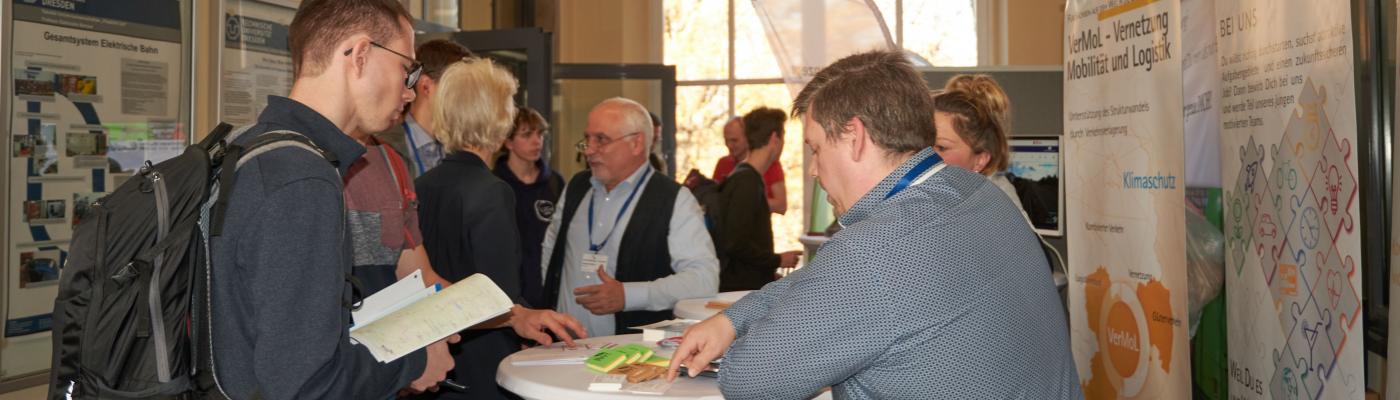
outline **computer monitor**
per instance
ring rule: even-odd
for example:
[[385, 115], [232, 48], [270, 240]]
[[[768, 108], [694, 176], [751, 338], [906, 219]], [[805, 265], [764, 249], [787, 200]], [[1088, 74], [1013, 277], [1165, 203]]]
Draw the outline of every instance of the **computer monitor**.
[[1009, 139], [1010, 158], [1006, 176], [1016, 189], [1020, 201], [1036, 232], [1042, 235], [1059, 237], [1064, 235], [1062, 219], [1064, 212], [1064, 191], [1062, 178], [1063, 166], [1059, 136], [1020, 136]]

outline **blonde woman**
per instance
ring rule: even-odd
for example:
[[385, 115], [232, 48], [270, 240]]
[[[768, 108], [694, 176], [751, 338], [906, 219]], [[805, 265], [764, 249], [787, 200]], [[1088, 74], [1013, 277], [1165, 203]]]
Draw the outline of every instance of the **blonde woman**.
[[[455, 282], [476, 273], [486, 274], [517, 303], [521, 303], [520, 259], [522, 252], [515, 217], [515, 200], [511, 187], [491, 172], [486, 162], [499, 148], [512, 129], [516, 110], [512, 100], [518, 84], [511, 74], [488, 59], [471, 59], [451, 65], [441, 77], [433, 101], [437, 136], [446, 154], [441, 164], [422, 175], [415, 182], [420, 201], [420, 223], [425, 246], [431, 263], [445, 279]], [[461, 344], [454, 351], [456, 381], [467, 386], [470, 399], [508, 398], [508, 394], [495, 383], [496, 369], [501, 360], [520, 347], [517, 339], [504, 330], [478, 330], [464, 334]], [[572, 317], [549, 310], [533, 310], [516, 305], [510, 322], [520, 336], [542, 343], [552, 342], [551, 333], [566, 340], [571, 330], [576, 338], [585, 335], [582, 325]]]
[[942, 92], [934, 95], [934, 123], [937, 131], [933, 148], [948, 164], [987, 176], [989, 180], [1003, 190], [1019, 210], [1022, 206], [1014, 187], [1001, 173], [1009, 165], [1009, 99], [999, 85], [989, 75], [974, 75], [958, 75], [950, 78]]

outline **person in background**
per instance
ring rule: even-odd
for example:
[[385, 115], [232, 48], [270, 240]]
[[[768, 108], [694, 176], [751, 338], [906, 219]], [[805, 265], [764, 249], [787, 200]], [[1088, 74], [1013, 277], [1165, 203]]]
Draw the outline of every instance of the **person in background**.
[[557, 207], [556, 201], [562, 193], [564, 186], [563, 178], [552, 170], [542, 158], [543, 146], [549, 133], [549, 125], [536, 110], [529, 108], [520, 108], [516, 115], [511, 132], [504, 142], [505, 152], [496, 159], [493, 174], [511, 186], [515, 196], [515, 216], [518, 227], [522, 253], [520, 267], [522, 296], [527, 304], [537, 307], [546, 303], [543, 294], [543, 279], [539, 266], [541, 262], [540, 245], [543, 241], [545, 232]]
[[409, 167], [410, 179], [416, 178], [440, 163], [445, 153], [436, 138], [434, 122], [432, 112], [439, 79], [446, 68], [454, 63], [473, 57], [472, 53], [465, 47], [445, 39], [434, 39], [419, 45], [416, 52], [419, 61], [423, 66], [422, 74], [415, 89], [416, 100], [410, 103], [402, 120], [397, 122], [387, 130], [375, 135], [378, 140], [389, 145], [405, 159]]
[[386, 364], [376, 360], [365, 346], [353, 343], [349, 338], [352, 259], [341, 178], [365, 151], [352, 134], [385, 130], [405, 103], [415, 98], [413, 90], [421, 68], [413, 57], [411, 16], [399, 2], [390, 0], [309, 0], [302, 2], [291, 23], [288, 36], [294, 79], [288, 97], [270, 96], [256, 123], [234, 142], [243, 146], [268, 131], [287, 130], [298, 132], [341, 163], [331, 163], [324, 156], [296, 148], [276, 149], [248, 161], [238, 169], [228, 200], [222, 234], [210, 238], [211, 277], [210, 282], [213, 369], [223, 395], [236, 399], [386, 399], [405, 387], [414, 392], [433, 390], [454, 364], [447, 349], [452, 336]]
[[[723, 355], [719, 385], [725, 398], [809, 398], [828, 385], [837, 399], [1021, 398], [1076, 399], [1083, 397], [1071, 350], [1067, 324], [1035, 236], [1004, 195], [981, 176], [960, 168], [947, 168], [928, 145], [934, 134], [932, 107], [925, 82], [901, 51], [880, 50], [848, 56], [819, 71], [794, 99], [794, 115], [803, 118], [804, 138], [811, 151], [810, 172], [825, 187], [845, 229], [828, 241], [809, 265], [748, 295], [716, 315], [688, 328], [672, 358], [668, 378], [675, 379], [680, 366], [704, 366]], [[692, 378], [703, 368], [689, 368]]]
[[[533, 310], [520, 305], [520, 268], [521, 245], [514, 216], [515, 201], [511, 187], [491, 173], [486, 162], [499, 148], [511, 129], [516, 111], [512, 99], [518, 84], [508, 71], [483, 57], [453, 64], [442, 74], [434, 100], [433, 118], [437, 124], [438, 138], [447, 152], [442, 164], [430, 170], [415, 181], [421, 202], [420, 215], [425, 246], [431, 262], [446, 279], [455, 282], [477, 273], [485, 274], [517, 304], [512, 310], [511, 322], [534, 321], [531, 326], [514, 326], [516, 333], [542, 343], [551, 343], [550, 332], [569, 341], [570, 332], [579, 337], [586, 335], [584, 328], [572, 317], [549, 310]], [[439, 398], [505, 399], [510, 395], [495, 383], [496, 370], [502, 359], [520, 348], [518, 339], [503, 329], [483, 329], [464, 332], [462, 342], [452, 350], [457, 366], [452, 375], [456, 381], [469, 387], [466, 393], [442, 393]]]
[[[715, 167], [712, 178], [715, 183], [723, 183], [739, 163], [748, 157], [749, 147], [744, 135], [744, 128], [742, 118], [737, 116], [726, 123], [723, 128], [723, 134], [729, 154], [719, 159]], [[785, 175], [779, 162], [775, 161], [763, 172], [766, 199], [770, 212], [778, 214], [785, 214], [787, 207], [787, 196], [785, 184]], [[687, 187], [693, 188], [705, 184], [706, 178], [696, 170], [692, 170], [687, 177], [685, 183]]]
[[989, 75], [957, 75], [949, 79], [943, 91], [934, 96], [934, 123], [938, 133], [933, 145], [934, 150], [950, 165], [966, 169], [986, 176], [1011, 199], [1018, 209], [1022, 209], [1021, 201], [1014, 187], [1002, 172], [1006, 169], [1009, 163], [1008, 133], [1009, 129], [1009, 100], [999, 85]]
[[671, 177], [665, 157], [662, 151], [662, 121], [656, 113], [652, 112], [648, 112], [650, 118], [652, 123], [652, 142], [651, 153], [649, 156], [649, 163], [660, 175]]
[[777, 160], [783, 148], [785, 112], [773, 108], [761, 107], [751, 111], [743, 117], [745, 139], [749, 149], [747, 157], [739, 163], [719, 187], [713, 213], [717, 218], [716, 247], [721, 260], [720, 291], [755, 290], [774, 280], [777, 268], [794, 268], [801, 252], [774, 253], [773, 232], [768, 204], [764, 192], [765, 182], [757, 171], [766, 169]]
[[652, 127], [644, 107], [632, 100], [618, 97], [599, 102], [589, 113], [583, 139], [577, 145], [587, 158], [590, 169], [571, 177], [562, 197], [563, 208], [552, 219], [542, 246], [547, 305], [582, 320], [591, 334], [598, 336], [627, 332], [629, 328], [673, 318], [671, 310], [679, 299], [710, 297], [717, 293], [719, 264], [698, 203], [690, 191], [669, 179], [657, 177], [648, 163]]

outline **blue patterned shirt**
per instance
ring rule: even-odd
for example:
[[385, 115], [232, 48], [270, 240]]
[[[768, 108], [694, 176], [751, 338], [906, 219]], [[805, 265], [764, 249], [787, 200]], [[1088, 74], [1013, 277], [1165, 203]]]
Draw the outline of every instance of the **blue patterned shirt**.
[[1064, 310], [1053, 286], [1048, 265], [1034, 233], [1002, 191], [981, 176], [958, 168], [942, 168], [924, 181], [884, 199], [901, 177], [933, 152], [927, 148], [896, 169], [840, 218], [844, 228], [822, 247], [809, 265], [751, 294], [724, 311], [739, 335], [725, 357], [719, 384], [726, 399], [805, 398], [830, 385], [837, 399], [1028, 398], [1082, 398], [1071, 354]]
[[441, 144], [430, 135], [426, 131], [411, 115], [406, 115], [404, 125], [406, 129], [405, 135], [410, 154], [406, 155], [407, 162], [415, 177], [421, 176], [441, 163], [444, 157], [444, 153]]

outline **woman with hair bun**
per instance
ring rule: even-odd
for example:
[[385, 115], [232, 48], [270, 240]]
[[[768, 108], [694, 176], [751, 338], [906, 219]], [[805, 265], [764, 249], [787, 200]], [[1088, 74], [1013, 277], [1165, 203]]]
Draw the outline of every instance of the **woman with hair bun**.
[[1009, 129], [1009, 99], [999, 85], [989, 75], [958, 75], [949, 79], [943, 91], [935, 95], [934, 101], [936, 136], [933, 145], [934, 150], [949, 164], [985, 175], [996, 185], [1001, 188], [1018, 208], [1022, 206], [1015, 189], [1007, 178], [1000, 173], [1006, 169], [1009, 163], [1008, 133]]

